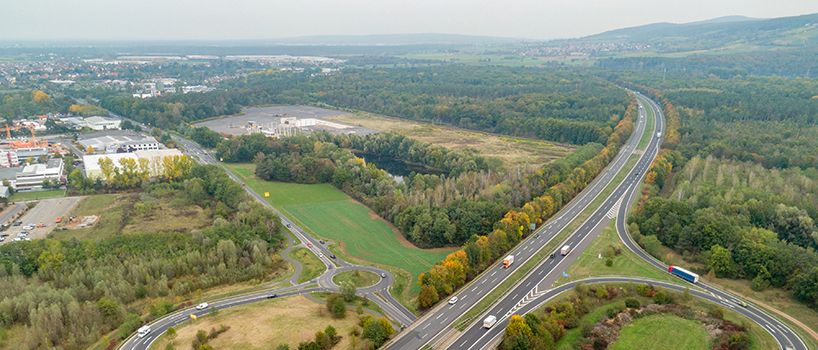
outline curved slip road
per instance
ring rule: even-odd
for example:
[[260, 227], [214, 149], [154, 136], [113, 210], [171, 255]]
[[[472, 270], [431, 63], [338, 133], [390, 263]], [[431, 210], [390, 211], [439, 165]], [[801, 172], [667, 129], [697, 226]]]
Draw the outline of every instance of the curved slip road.
[[[460, 300], [452, 306], [444, 301], [427, 313], [385, 346], [390, 349], [418, 349], [425, 346], [436, 348], [444, 347], [450, 331], [450, 325], [478, 303], [528, 260], [534, 256], [597, 198], [626, 164], [631, 155], [635, 153], [641, 137], [645, 133], [646, 121], [644, 110], [640, 109], [640, 118], [636, 121], [635, 130], [612, 162], [579, 194], [548, 221], [508, 253], [515, 255], [515, 260], [511, 267], [503, 269], [500, 262], [493, 265], [476, 278], [454, 294]], [[557, 267], [564, 269], [572, 261], [574, 254], [570, 254], [565, 259], [557, 253], [554, 259], [546, 258], [491, 308], [492, 312], [505, 309], [510, 310], [523, 297]], [[590, 216], [578, 230], [564, 241], [575, 247], [584, 242], [588, 229], [605, 216], [608, 209], [599, 210]], [[633, 183], [634, 177], [629, 175], [623, 179], [621, 184], [604, 201], [604, 207], [611, 208], [629, 185]], [[645, 156], [650, 152], [645, 152], [634, 169], [647, 169], [654, 156]], [[472, 335], [465, 338], [461, 337], [454, 344], [470, 345], [480, 338]], [[658, 149], [658, 139], [652, 136], [649, 148]], [[660, 127], [658, 119], [655, 128]], [[503, 310], [498, 316], [507, 313]], [[655, 135], [653, 130], [646, 131]]]
[[[603, 229], [612, 218], [617, 217], [617, 230], [620, 237], [631, 251], [666, 272], [668, 268], [651, 257], [630, 239], [625, 226], [628, 211], [640, 184], [659, 149], [661, 138], [654, 136], [637, 164], [629, 173], [615, 191], [592, 216], [594, 223], [586, 221], [567, 241], [578, 243], [573, 253], [563, 258], [547, 261], [536, 269], [543, 272], [530, 275], [525, 280], [535, 284], [533, 289], [520, 284], [507, 294], [450, 344], [449, 349], [482, 349], [487, 348], [499, 341], [509, 317], [513, 314], [526, 314], [557, 294], [572, 287], [576, 282], [565, 284], [555, 288], [549, 289], [565, 270], [577, 257], [576, 250], [584, 250]], [[603, 282], [620, 282], [624, 281], [648, 283], [676, 290], [688, 290], [693, 295], [731, 309], [747, 317], [758, 324], [774, 337], [782, 349], [791, 349], [806, 350], [806, 345], [789, 327], [763, 311], [751, 305], [742, 308], [738, 298], [703, 283], [692, 285], [678, 285], [641, 278], [627, 277], [602, 277], [585, 280]], [[640, 105], [646, 105], [653, 110], [656, 120], [656, 131], [662, 130], [664, 119], [661, 109], [656, 103], [642, 95], [638, 95]], [[499, 318], [497, 324], [490, 329], [482, 328], [482, 319], [488, 315], [494, 315]], [[680, 278], [680, 283], [687, 284]]]

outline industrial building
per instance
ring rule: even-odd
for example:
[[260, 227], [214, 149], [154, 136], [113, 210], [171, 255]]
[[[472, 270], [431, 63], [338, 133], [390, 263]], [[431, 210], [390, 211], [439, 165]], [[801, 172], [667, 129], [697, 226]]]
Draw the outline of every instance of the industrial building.
[[79, 136], [78, 142], [86, 151], [93, 150], [93, 153], [126, 153], [144, 150], [159, 150], [163, 146], [153, 137], [144, 135], [136, 132], [124, 131], [115, 132], [96, 133]]
[[121, 128], [122, 119], [97, 116], [93, 116], [91, 117], [68, 117], [59, 119], [68, 127], [76, 130], [80, 130], [85, 128], [98, 131], [105, 130], [117, 130]]
[[11, 182], [12, 186], [18, 191], [26, 191], [39, 190], [43, 189], [43, 183], [47, 180], [53, 183], [63, 183], [62, 177], [64, 165], [62, 158], [54, 158], [49, 160], [46, 164], [34, 164], [23, 167], [22, 171], [16, 174], [15, 180]]
[[85, 176], [90, 179], [102, 178], [102, 172], [99, 163], [100, 159], [104, 158], [108, 158], [112, 160], [115, 167], [119, 168], [121, 159], [129, 158], [138, 161], [141, 159], [148, 159], [149, 173], [151, 177], [160, 176], [164, 170], [163, 158], [184, 155], [177, 149], [162, 149], [158, 150], [141, 150], [130, 153], [98, 154], [94, 155], [87, 155], [83, 156]]

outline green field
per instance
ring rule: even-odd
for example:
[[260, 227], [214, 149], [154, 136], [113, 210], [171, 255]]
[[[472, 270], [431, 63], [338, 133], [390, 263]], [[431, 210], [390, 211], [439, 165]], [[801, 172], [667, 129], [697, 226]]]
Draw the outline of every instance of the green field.
[[308, 281], [321, 275], [325, 271], [326, 267], [311, 251], [306, 248], [298, 248], [290, 252], [290, 256], [300, 262], [303, 268], [300, 276], [298, 277], [297, 282], [300, 283]]
[[648, 349], [681, 350], [705, 350], [710, 349], [710, 337], [702, 324], [697, 321], [684, 319], [673, 315], [665, 314], [659, 314], [638, 319], [622, 328], [619, 338], [607, 348], [613, 350]]
[[[681, 284], [682, 281], [661, 270], [654, 267], [626, 248], [617, 235], [613, 219], [603, 231], [567, 270], [569, 277], [560, 277], [554, 284], [558, 285], [571, 281], [596, 276], [637, 276]], [[611, 248], [619, 249], [620, 253], [612, 258], [612, 266], [606, 266], [605, 252]]]
[[254, 164], [225, 164], [226, 167], [244, 179], [248, 186], [260, 194], [269, 193], [268, 201], [284, 214], [315, 236], [340, 243], [339, 252], [345, 259], [393, 268], [400, 276], [393, 289], [398, 299], [408, 306], [410, 301], [417, 293], [419, 289], [416, 282], [419, 274], [426, 271], [435, 263], [442, 260], [452, 249], [425, 250], [413, 247], [403, 239], [399, 232], [365, 206], [355, 201], [343, 192], [328, 184], [300, 184], [264, 181], [254, 177]]
[[55, 190], [36, 191], [26, 192], [17, 192], [11, 195], [10, 201], [15, 202], [35, 200], [46, 199], [51, 198], [64, 197], [66, 194], [65, 190], [57, 189]]
[[374, 273], [366, 271], [355, 270], [353, 271], [349, 271], [343, 272], [333, 276], [333, 281], [335, 284], [340, 286], [344, 283], [351, 282], [356, 288], [369, 287], [379, 282], [380, 277]]

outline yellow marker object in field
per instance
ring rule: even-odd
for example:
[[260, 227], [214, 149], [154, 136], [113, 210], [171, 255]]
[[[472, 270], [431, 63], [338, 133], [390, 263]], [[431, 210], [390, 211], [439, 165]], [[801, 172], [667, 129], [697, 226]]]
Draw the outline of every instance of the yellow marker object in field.
[[269, 198], [270, 197], [270, 193], [268, 192], [264, 192], [264, 196], [265, 198]]

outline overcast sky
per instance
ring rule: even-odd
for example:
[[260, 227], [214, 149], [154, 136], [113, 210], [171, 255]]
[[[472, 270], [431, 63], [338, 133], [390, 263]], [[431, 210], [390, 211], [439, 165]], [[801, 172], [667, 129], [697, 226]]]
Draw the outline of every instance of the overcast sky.
[[729, 15], [742, 15], [754, 17], [779, 17], [818, 12], [818, 1], [811, 0], [512, 0], [205, 0], [0, 0], [0, 40], [127, 39], [173, 40], [180, 39], [220, 40], [225, 39], [269, 39], [309, 35], [350, 34], [449, 33], [542, 39], [576, 37], [617, 28], [657, 22], [685, 22]]

